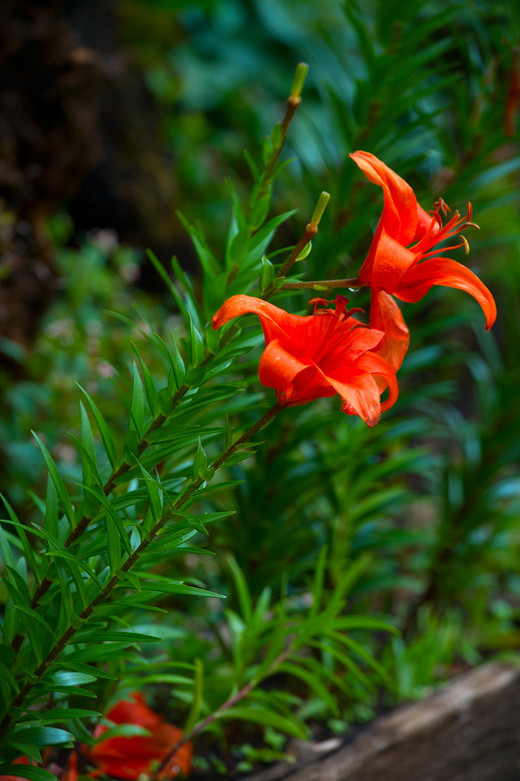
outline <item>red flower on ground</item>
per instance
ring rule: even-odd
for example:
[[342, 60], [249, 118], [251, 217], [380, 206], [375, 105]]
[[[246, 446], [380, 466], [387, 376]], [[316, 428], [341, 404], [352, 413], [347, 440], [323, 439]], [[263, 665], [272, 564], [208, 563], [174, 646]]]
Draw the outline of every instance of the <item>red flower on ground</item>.
[[[98, 770], [89, 774], [94, 777], [104, 772], [119, 779], [137, 780], [140, 775], [152, 772], [154, 766], [161, 762], [182, 738], [182, 730], [166, 722], [147, 706], [141, 694], [137, 692], [132, 694], [132, 701], [121, 700], [106, 714], [106, 718], [116, 724], [134, 724], [142, 727], [152, 733], [148, 736], [137, 735], [107, 738], [86, 751], [85, 755], [88, 760], [97, 766]], [[159, 775], [159, 779], [171, 779], [182, 773], [187, 776], [191, 767], [192, 746], [188, 741], [179, 748]], [[94, 731], [94, 737], [99, 738], [109, 728], [99, 724]]]
[[[457, 235], [466, 227], [471, 225], [471, 204], [465, 217], [461, 217], [458, 212], [443, 226], [440, 213], [446, 214], [449, 210], [445, 202], [439, 199], [433, 213], [429, 214], [418, 204], [413, 190], [406, 182], [375, 156], [367, 152], [358, 151], [350, 155], [370, 181], [382, 187], [384, 194], [384, 208], [368, 254], [361, 268], [358, 279], [361, 284], [370, 286], [374, 292], [384, 291], [406, 302], [416, 302], [423, 298], [433, 285], [442, 285], [464, 290], [474, 297], [480, 305], [485, 315], [487, 330], [492, 326], [496, 318], [496, 306], [493, 297], [488, 289], [473, 272], [461, 264], [445, 256], [446, 252], [461, 246], [468, 247], [466, 240], [461, 235], [459, 243], [438, 249], [440, 243]], [[377, 320], [381, 299], [376, 296], [373, 302], [375, 313], [371, 318], [371, 325]]]
[[[293, 315], [261, 299], [244, 295], [236, 295], [226, 301], [213, 317], [213, 328], [218, 328], [237, 316], [252, 313], [260, 318], [266, 344], [259, 366], [259, 380], [265, 386], [275, 389], [277, 400], [284, 406], [301, 405], [318, 398], [339, 395], [343, 401], [341, 409], [348, 414], [358, 415], [370, 426], [376, 425], [382, 412], [394, 404], [399, 393], [394, 369], [377, 353], [384, 336], [383, 332], [367, 327], [351, 316], [352, 312], [346, 311], [347, 299], [343, 296], [337, 296], [335, 310], [326, 308], [329, 302], [323, 299], [314, 299], [315, 313], [309, 316]], [[389, 397], [381, 404], [380, 395], [388, 387]]]

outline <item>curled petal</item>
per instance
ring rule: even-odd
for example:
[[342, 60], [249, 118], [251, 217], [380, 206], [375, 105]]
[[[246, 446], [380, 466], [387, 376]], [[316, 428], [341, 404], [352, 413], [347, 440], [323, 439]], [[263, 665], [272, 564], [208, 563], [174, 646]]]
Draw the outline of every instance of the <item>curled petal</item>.
[[410, 337], [409, 330], [405, 323], [400, 309], [393, 297], [383, 291], [377, 291], [373, 290], [371, 295], [370, 324], [371, 329], [375, 329], [384, 332], [384, 337], [378, 346], [371, 351], [382, 357], [396, 372], [400, 368], [409, 345]]
[[369, 373], [361, 373], [351, 376], [347, 383], [324, 375], [326, 380], [343, 401], [341, 409], [348, 414], [355, 414], [362, 418], [369, 427], [375, 426], [379, 421], [381, 412], [380, 395], [380, 390], [374, 378]]
[[302, 362], [294, 356], [289, 353], [282, 347], [277, 339], [270, 342], [266, 347], [260, 360], [258, 372], [260, 382], [266, 387], [272, 388], [276, 389], [278, 398], [282, 403], [290, 401], [293, 394], [294, 385], [293, 384], [295, 379], [298, 374], [307, 369], [309, 365]]
[[486, 319], [486, 329], [489, 330], [495, 321], [497, 313], [494, 299], [490, 291], [472, 271], [466, 267], [453, 260], [444, 258], [432, 258], [411, 268], [402, 278], [394, 294], [401, 300], [412, 303], [416, 302], [423, 298], [433, 285], [441, 285], [460, 289], [472, 295], [482, 308]]
[[[356, 364], [357, 367], [375, 376], [378, 385], [379, 393], [388, 386], [389, 393], [388, 397], [381, 405], [381, 411], [385, 411], [394, 405], [398, 397], [398, 385], [395, 372], [388, 362], [379, 355], [372, 353], [367, 353], [360, 358]], [[383, 382], [381, 384], [380, 377]]]
[[402, 244], [406, 245], [413, 241], [416, 236], [419, 218], [423, 221], [425, 213], [418, 205], [414, 192], [410, 185], [379, 159], [370, 153], [362, 151], [357, 151], [350, 156], [371, 182], [382, 187], [384, 192], [384, 208], [380, 223], [389, 235]]
[[225, 301], [213, 317], [212, 323], [215, 330], [236, 317], [247, 314], [254, 314], [258, 315], [262, 323], [267, 322], [273, 322], [278, 324], [282, 327], [286, 325], [290, 326], [294, 316], [262, 299], [256, 297], [245, 295], [234, 295]]
[[[384, 290], [392, 294], [399, 284], [401, 279], [416, 262], [418, 256], [412, 251], [393, 238], [383, 228], [374, 251], [372, 273], [370, 283], [376, 289]], [[360, 271], [360, 281], [362, 276]]]

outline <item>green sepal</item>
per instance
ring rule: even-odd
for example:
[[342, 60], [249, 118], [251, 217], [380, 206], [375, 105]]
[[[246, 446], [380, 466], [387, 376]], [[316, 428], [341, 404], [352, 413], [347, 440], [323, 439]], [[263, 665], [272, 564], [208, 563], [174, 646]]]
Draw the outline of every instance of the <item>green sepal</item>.
[[195, 479], [200, 478], [204, 480], [210, 480], [213, 476], [215, 471], [213, 467], [208, 466], [208, 462], [207, 455], [202, 445], [200, 437], [198, 439], [197, 451], [193, 466], [193, 478]]
[[308, 257], [312, 249], [312, 241], [309, 241], [298, 255], [295, 260], [295, 262], [298, 262], [303, 260]]
[[273, 265], [264, 254], [261, 259], [261, 265], [260, 286], [261, 290], [265, 290], [270, 284], [273, 281], [275, 273], [275, 269]]

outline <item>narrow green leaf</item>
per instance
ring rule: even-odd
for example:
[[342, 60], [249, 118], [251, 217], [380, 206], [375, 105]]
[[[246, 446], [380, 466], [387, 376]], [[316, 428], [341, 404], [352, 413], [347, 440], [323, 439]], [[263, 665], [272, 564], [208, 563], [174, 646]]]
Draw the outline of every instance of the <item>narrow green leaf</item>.
[[265, 136], [263, 140], [262, 145], [262, 160], [265, 166], [267, 166], [273, 152], [271, 143], [269, 137]]
[[198, 366], [202, 361], [204, 357], [204, 346], [203, 337], [194, 324], [190, 313], [189, 315], [188, 330], [188, 344], [190, 363], [192, 367]]
[[214, 276], [220, 272], [218, 261], [211, 251], [206, 241], [201, 228], [199, 226], [191, 225], [180, 211], [176, 211], [178, 216], [189, 235], [193, 244], [199, 260], [205, 275], [209, 279], [213, 279]]
[[200, 437], [198, 439], [197, 451], [194, 460], [192, 474], [194, 479], [202, 478], [204, 480], [210, 480], [213, 476], [215, 471], [213, 467], [208, 466], [208, 460], [207, 455], [202, 445]]
[[[172, 411], [173, 403], [172, 392], [177, 389], [177, 387], [174, 380], [172, 381], [173, 390], [168, 387], [160, 389], [157, 397], [158, 401], [158, 405], [160, 412], [164, 417], [168, 417]], [[172, 373], [169, 375], [173, 378]]]
[[143, 383], [136, 363], [134, 361], [132, 365], [133, 381], [133, 385], [130, 409], [130, 414], [139, 438], [141, 438], [144, 429], [145, 409], [145, 399]]
[[58, 525], [59, 520], [58, 499], [56, 488], [49, 474], [47, 482], [47, 486], [45, 512], [45, 521], [46, 527], [53, 537], [58, 538], [59, 534]]
[[297, 210], [291, 210], [274, 217], [266, 223], [251, 237], [249, 249], [249, 259], [253, 256], [260, 258], [267, 248], [276, 229], [293, 215]]
[[262, 255], [261, 262], [261, 267], [260, 286], [261, 290], [265, 290], [272, 281], [274, 277], [275, 273], [275, 269], [272, 263], [267, 258], [265, 255]]
[[315, 692], [320, 699], [326, 704], [329, 709], [335, 716], [339, 715], [338, 705], [334, 698], [323, 683], [319, 674], [306, 669], [296, 663], [287, 660], [276, 668], [276, 673], [286, 673], [298, 678], [304, 682], [311, 690]]
[[64, 687], [71, 687], [83, 684], [92, 683], [96, 681], [96, 676], [79, 672], [64, 670], [59, 670], [51, 675], [52, 680], [58, 685]]
[[109, 429], [98, 407], [90, 395], [81, 385], [77, 384], [78, 387], [85, 396], [93, 413], [103, 442], [107, 456], [112, 468], [114, 468], [116, 464], [116, 455], [115, 446]]
[[249, 222], [250, 228], [253, 232], [259, 229], [264, 222], [267, 216], [269, 210], [271, 197], [269, 192], [253, 205], [249, 217]]
[[234, 558], [230, 555], [228, 555], [226, 560], [231, 571], [241, 610], [241, 613], [246, 625], [251, 623], [253, 613], [253, 609], [251, 595], [246, 580], [242, 571]]
[[163, 517], [164, 496], [163, 491], [158, 475], [155, 479], [140, 465], [143, 478], [149, 501], [151, 513], [154, 525]]
[[239, 266], [245, 263], [247, 259], [249, 246], [249, 241], [250, 237], [248, 228], [244, 228], [236, 233], [231, 241], [226, 259], [226, 264], [231, 268]]
[[15, 654], [13, 648], [9, 645], [4, 643], [0, 643], [0, 661], [9, 666], [11, 666], [15, 658]]
[[15, 738], [32, 745], [39, 747], [71, 745], [73, 742], [73, 735], [69, 732], [60, 728], [41, 726], [32, 726], [18, 729], [15, 733]]
[[141, 582], [141, 586], [142, 590], [151, 591], [156, 591], [160, 593], [182, 594], [187, 595], [203, 597], [213, 597], [225, 599], [225, 595], [220, 594], [202, 588], [186, 585], [180, 581], [175, 582], [171, 581], [156, 580]]
[[[11, 545], [7, 534], [0, 524], [0, 553], [2, 557], [4, 564], [15, 569], [16, 563], [12, 552]], [[1, 499], [5, 502], [3, 495]]]
[[2, 767], [2, 774], [6, 776], [10, 776], [24, 778], [30, 781], [59, 781], [58, 777], [45, 769], [27, 765], [18, 765], [6, 765]]
[[190, 313], [197, 327], [201, 327], [202, 319], [200, 308], [197, 299], [197, 298], [194, 294], [191, 283], [181, 266], [176, 257], [173, 257], [171, 261], [172, 268], [176, 277], [181, 283], [184, 289], [186, 297], [186, 305], [183, 314], [184, 320], [187, 324], [187, 314]]
[[76, 525], [76, 520], [69, 495], [64, 483], [52, 458], [48, 450], [36, 433], [33, 430], [32, 433], [38, 444], [42, 453], [51, 477], [53, 481], [64, 512], [71, 528], [74, 529]]
[[83, 481], [86, 485], [91, 483], [90, 474], [93, 466], [95, 470], [96, 479], [100, 479], [97, 471], [96, 456], [94, 440], [89, 418], [83, 402], [80, 400], [81, 430], [81, 441], [84, 449], [84, 453], [82, 457], [83, 465]]
[[26, 580], [19, 573], [16, 568], [6, 564], [5, 567], [7, 578], [4, 578], [8, 585], [13, 585], [13, 593], [17, 593], [18, 598], [16, 603], [30, 605], [31, 599]]
[[274, 711], [254, 706], [241, 705], [239, 706], [234, 706], [226, 710], [214, 712], [215, 718], [219, 720], [236, 720], [239, 722], [251, 722], [271, 727], [303, 740], [307, 739], [307, 732], [304, 725], [295, 719], [282, 716]]
[[176, 386], [177, 389], [181, 387], [184, 380], [185, 372], [185, 365], [173, 334], [170, 332], [170, 337], [172, 344], [172, 349], [170, 354], [171, 360], [172, 370]]
[[137, 455], [139, 448], [139, 441], [138, 432], [132, 428], [131, 430], [127, 431], [125, 435], [123, 449], [123, 459], [125, 464], [132, 465], [136, 462]]
[[298, 255], [295, 260], [295, 262], [299, 262], [302, 261], [308, 257], [312, 250], [312, 243], [313, 242], [309, 241]]
[[284, 138], [283, 137], [283, 131], [281, 122], [277, 122], [272, 129], [270, 138], [272, 147], [275, 149], [279, 149], [282, 146]]
[[312, 588], [313, 604], [310, 612], [310, 616], [315, 616], [320, 610], [323, 591], [327, 553], [327, 549], [325, 546], [321, 548], [316, 565], [314, 583]]
[[203, 703], [204, 685], [204, 667], [202, 661], [196, 657], [194, 664], [194, 673], [191, 706], [184, 727], [184, 734], [189, 736], [191, 733], [200, 716]]
[[154, 381], [150, 371], [144, 362], [140, 353], [138, 350], [136, 345], [132, 342], [132, 347], [139, 361], [143, 378], [148, 406], [153, 418], [157, 417], [158, 410], [157, 397], [157, 393]]
[[47, 551], [45, 556], [63, 558], [69, 562], [73, 562], [74, 565], [85, 571], [94, 582], [101, 592], [103, 586], [94, 572], [86, 563], [79, 559], [66, 549], [62, 549], [58, 549]]
[[181, 295], [177, 290], [166, 270], [157, 257], [151, 250], [147, 250], [146, 254], [157, 272], [165, 284], [183, 316], [186, 317], [186, 310], [184, 302]]
[[37, 711], [33, 711], [34, 715], [39, 719], [46, 723], [61, 722], [69, 719], [78, 718], [87, 718], [91, 719], [98, 718], [102, 714], [98, 711], [90, 710], [79, 708], [67, 708], [55, 708]]
[[111, 576], [118, 570], [121, 565], [122, 557], [120, 534], [117, 525], [113, 522], [113, 517], [111, 513], [106, 513], [105, 517], [106, 525], [106, 542], [107, 552]]
[[260, 176], [258, 169], [249, 151], [246, 148], [243, 152], [244, 156], [249, 167], [254, 181], [256, 182], [259, 180]]
[[42, 627], [46, 629], [54, 640], [57, 640], [55, 633], [49, 625], [37, 611], [25, 605], [17, 604], [15, 608], [25, 614]]
[[14, 694], [17, 694], [19, 690], [18, 684], [10, 669], [12, 662], [8, 664], [5, 664], [4, 661], [0, 661], [0, 678], [3, 682], [7, 683]]
[[205, 329], [205, 340], [206, 346], [209, 352], [213, 355], [217, 354], [220, 344], [220, 335], [219, 331], [213, 328], [211, 324]]
[[[157, 642], [163, 638], [147, 635], [143, 633], [127, 631], [107, 631], [103, 630], [102, 635], [104, 643], [114, 642], [121, 644], [131, 645], [143, 642]], [[96, 642], [100, 636], [98, 632], [86, 630], [77, 634], [77, 642], [86, 643]], [[79, 680], [78, 683], [85, 683], [88, 681], [83, 681]]]

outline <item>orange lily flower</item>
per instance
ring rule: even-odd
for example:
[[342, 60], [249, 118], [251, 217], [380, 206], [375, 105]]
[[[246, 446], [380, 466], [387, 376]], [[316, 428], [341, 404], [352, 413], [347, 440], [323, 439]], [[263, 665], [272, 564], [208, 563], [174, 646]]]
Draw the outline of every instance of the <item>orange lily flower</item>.
[[[341, 409], [348, 414], [358, 415], [370, 426], [376, 425], [382, 412], [394, 404], [399, 393], [394, 369], [377, 353], [384, 336], [383, 332], [367, 327], [351, 316], [352, 312], [346, 311], [347, 299], [340, 295], [335, 300], [335, 310], [327, 308], [329, 302], [323, 299], [314, 299], [315, 313], [309, 316], [293, 315], [261, 299], [245, 295], [236, 295], [226, 301], [213, 317], [213, 328], [218, 328], [234, 318], [249, 313], [258, 315], [263, 329], [266, 346], [259, 365], [259, 379], [264, 386], [275, 389], [278, 402], [285, 406], [301, 405], [318, 398], [339, 395], [343, 402]], [[380, 395], [388, 387], [389, 397], [381, 404]]]
[[[458, 212], [443, 226], [440, 212], [445, 215], [449, 210], [444, 201], [439, 200], [433, 213], [429, 214], [418, 204], [413, 190], [406, 182], [375, 156], [367, 152], [358, 151], [350, 155], [369, 180], [384, 189], [384, 208], [369, 251], [358, 275], [360, 284], [370, 286], [375, 295], [372, 304], [374, 312], [369, 323], [376, 328], [385, 314], [380, 312], [381, 307], [388, 309], [388, 300], [376, 294], [382, 291], [406, 302], [416, 302], [423, 298], [433, 285], [443, 285], [464, 290], [474, 297], [480, 305], [486, 318], [486, 328], [490, 329], [496, 318], [496, 306], [492, 294], [474, 273], [461, 264], [445, 256], [446, 252], [461, 246], [468, 247], [466, 240], [461, 235], [459, 243], [443, 248], [436, 248], [440, 243], [455, 236], [471, 224], [471, 204], [465, 217], [461, 217]], [[392, 337], [392, 324], [389, 322], [388, 343]], [[402, 332], [402, 318], [399, 313], [400, 322], [397, 330]], [[396, 363], [397, 351], [391, 363], [397, 369]]]
[[[88, 774], [94, 777], [103, 772], [119, 779], [135, 781], [143, 774], [148, 774], [153, 770], [152, 766], [163, 760], [182, 737], [182, 731], [164, 720], [147, 706], [141, 694], [138, 692], [131, 694], [133, 702], [121, 700], [106, 714], [106, 718], [117, 724], [134, 724], [143, 727], [150, 732], [150, 736], [139, 735], [114, 737], [102, 740], [86, 752], [87, 759], [97, 766], [98, 770]], [[192, 745], [188, 741], [178, 749], [159, 776], [163, 780], [175, 778], [180, 773], [187, 775], [191, 767]], [[99, 724], [94, 731], [94, 737], [100, 737], [109, 727]]]

